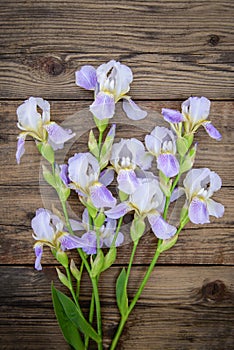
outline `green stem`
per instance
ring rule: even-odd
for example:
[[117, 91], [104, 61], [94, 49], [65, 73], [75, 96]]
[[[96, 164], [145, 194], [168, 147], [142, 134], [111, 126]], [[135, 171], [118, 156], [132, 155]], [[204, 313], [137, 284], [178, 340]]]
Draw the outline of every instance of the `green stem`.
[[80, 290], [81, 281], [84, 265], [84, 261], [82, 260], [80, 268], [80, 279], [78, 280], [77, 281], [76, 295], [77, 299], [79, 298]]
[[[89, 318], [89, 323], [92, 325], [94, 313], [94, 303], [95, 301], [94, 292], [92, 292], [91, 302], [90, 303]], [[85, 349], [88, 350], [89, 342], [89, 336], [85, 336]]]
[[70, 267], [66, 267], [66, 272], [70, 287], [69, 289], [76, 305], [79, 310], [81, 311], [80, 308], [80, 306], [79, 306], [77, 298], [73, 288], [72, 282], [71, 275], [69, 268]]
[[174, 180], [170, 190], [170, 195], [166, 197], [166, 201], [164, 209], [163, 218], [166, 219], [170, 203], [171, 196], [180, 178], [181, 174], [182, 173], [178, 173], [178, 174]]
[[110, 246], [111, 249], [114, 245], [115, 246], [116, 239], [117, 239], [120, 228], [123, 220], [123, 217], [121, 217], [118, 222], [118, 223], [115, 234], [113, 240], [111, 244], [111, 248]]
[[[101, 339], [102, 337], [102, 327], [101, 312], [100, 301], [98, 289], [98, 278], [95, 277], [95, 278], [90, 279], [92, 280], [92, 284], [95, 301], [96, 312], [97, 322], [97, 330], [100, 337]], [[98, 350], [102, 350], [103, 349], [102, 342], [98, 343]]]
[[129, 315], [133, 309], [141, 294], [147, 282], [156, 263], [159, 257], [160, 253], [157, 249], [151, 263], [142, 281], [140, 286], [131, 303], [128, 308], [127, 313], [123, 316], [122, 317], [120, 322], [116, 333], [111, 345], [110, 350], [114, 350], [116, 347], [119, 339]]
[[139, 239], [138, 239], [134, 241], [134, 245], [132, 250], [129, 262], [127, 271], [126, 276], [125, 284], [125, 288], [127, 288], [129, 278], [131, 270], [132, 265], [136, 251], [139, 241]]

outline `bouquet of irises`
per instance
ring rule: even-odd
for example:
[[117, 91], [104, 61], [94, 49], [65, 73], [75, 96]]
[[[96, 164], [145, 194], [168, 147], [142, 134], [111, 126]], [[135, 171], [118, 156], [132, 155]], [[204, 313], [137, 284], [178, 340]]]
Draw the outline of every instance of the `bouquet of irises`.
[[[42, 171], [44, 179], [53, 189], [60, 203], [60, 210], [54, 206], [38, 209], [31, 223], [33, 232], [35, 256], [35, 269], [42, 270], [41, 261], [44, 246], [49, 247], [54, 257], [62, 268], [56, 268], [59, 280], [69, 290], [65, 295], [52, 284], [52, 297], [55, 313], [62, 332], [67, 343], [76, 350], [88, 349], [92, 341], [99, 350], [103, 349], [102, 319], [98, 287], [100, 275], [115, 263], [118, 249], [126, 242], [132, 241], [132, 249], [127, 268], [122, 269], [116, 281], [116, 301], [120, 315], [120, 321], [110, 347], [111, 350], [115, 349], [129, 315], [135, 306], [160, 255], [175, 245], [181, 231], [189, 221], [195, 224], [209, 223], [209, 216], [222, 217], [224, 210], [223, 205], [211, 199], [213, 193], [221, 188], [221, 178], [214, 172], [207, 168], [193, 168], [197, 149], [193, 136], [202, 125], [210, 137], [218, 141], [222, 138], [219, 132], [208, 119], [210, 108], [210, 101], [204, 97], [191, 97], [182, 103], [181, 111], [165, 108], [161, 112], [161, 119], [168, 123], [168, 127], [155, 125], [149, 134], [145, 135], [144, 143], [135, 138], [115, 140], [119, 124], [110, 124], [111, 118], [118, 120], [117, 103], [123, 99], [123, 110], [128, 118], [137, 125], [138, 121], [147, 117], [147, 112], [141, 109], [128, 94], [133, 78], [131, 69], [123, 64], [113, 60], [96, 68], [87, 64], [76, 72], [76, 84], [80, 87], [94, 92], [94, 101], [89, 107], [89, 117], [95, 122], [95, 129], [90, 129], [86, 152], [78, 153], [71, 156], [65, 164], [59, 164], [55, 157], [56, 151], [63, 149], [65, 143], [75, 137], [75, 133], [50, 120], [50, 104], [41, 98], [31, 97], [17, 108], [19, 133], [16, 157], [18, 164], [24, 152], [25, 139], [29, 135], [34, 139], [38, 150], [44, 160]], [[135, 254], [140, 240], [146, 230], [151, 230], [156, 237], [154, 256], [135, 294], [130, 298], [128, 294], [128, 285]], [[92, 287], [89, 315], [85, 317], [80, 300], [80, 288], [84, 269], [88, 274]], [[69, 217], [68, 206], [71, 193], [78, 200], [78, 206], [83, 212], [78, 221]], [[168, 213], [179, 198], [180, 207], [177, 224], [168, 222]], [[124, 217], [130, 214], [132, 219], [128, 227], [128, 232], [124, 232]], [[70, 249], [75, 252], [71, 258]]]

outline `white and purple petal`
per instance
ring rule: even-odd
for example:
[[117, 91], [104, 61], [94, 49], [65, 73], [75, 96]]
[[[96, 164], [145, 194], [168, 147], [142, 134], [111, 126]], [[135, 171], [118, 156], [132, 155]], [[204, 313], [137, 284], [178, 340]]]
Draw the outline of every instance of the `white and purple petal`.
[[222, 204], [215, 201], [211, 199], [208, 199], [206, 203], [207, 203], [207, 207], [209, 215], [211, 215], [217, 218], [219, 218], [223, 216], [225, 210], [223, 205]]
[[170, 123], [179, 123], [184, 121], [184, 117], [183, 116], [179, 111], [171, 109], [165, 108], [162, 109], [162, 114], [164, 118], [164, 120]]
[[41, 208], [36, 211], [36, 216], [32, 219], [31, 224], [31, 226], [35, 234], [34, 236], [33, 234], [34, 239], [39, 240], [45, 240], [49, 242], [52, 242], [54, 237], [54, 231], [50, 223], [51, 219], [50, 212], [43, 208]]
[[157, 238], [162, 239], [168, 239], [174, 236], [177, 230], [177, 229], [175, 226], [171, 225], [164, 220], [161, 216], [156, 214], [154, 215], [150, 214], [152, 215], [148, 215], [148, 219], [151, 226], [153, 232]]
[[67, 186], [70, 184], [70, 180], [68, 176], [68, 166], [67, 164], [63, 164], [61, 165], [60, 166], [60, 175], [59, 173], [61, 180], [62, 178], [63, 183]]
[[41, 260], [43, 252], [43, 245], [39, 243], [37, 243], [34, 245], [35, 257], [36, 255], [35, 265], [35, 269], [39, 271], [42, 270]]
[[117, 219], [124, 216], [126, 214], [133, 209], [131, 207], [127, 202], [122, 202], [113, 208], [109, 210], [105, 211], [106, 216], [109, 218], [113, 219]]
[[209, 122], [205, 122], [201, 125], [203, 125], [206, 131], [210, 137], [218, 141], [220, 141], [222, 138], [222, 136], [218, 130], [214, 127], [212, 123], [208, 121]]
[[76, 79], [76, 84], [81, 87], [87, 90], [95, 90], [97, 83], [97, 79], [96, 70], [93, 66], [89, 65], [84, 65], [86, 66], [81, 67], [81, 69], [75, 73]]
[[123, 101], [123, 109], [125, 112], [128, 118], [132, 120], [139, 120], [143, 119], [147, 116], [147, 112], [143, 110], [130, 98], [125, 98]]
[[183, 102], [182, 105], [182, 113], [186, 115], [193, 123], [194, 124], [198, 123], [199, 121], [207, 119], [208, 116], [210, 111], [210, 101], [205, 97], [190, 97], [190, 98]]
[[91, 200], [93, 204], [96, 208], [111, 208], [115, 206], [116, 204], [116, 200], [113, 196], [111, 192], [103, 185], [101, 183], [97, 183], [90, 187], [90, 194]]
[[20, 136], [18, 139], [17, 145], [16, 158], [17, 164], [20, 164], [20, 160], [23, 155], [25, 152], [25, 147], [24, 149], [25, 141], [25, 136]]
[[178, 174], [180, 168], [179, 163], [175, 156], [172, 154], [167, 153], [163, 154], [160, 154], [157, 158], [157, 168], [163, 172], [168, 178], [170, 178]]
[[200, 224], [209, 223], [209, 214], [206, 203], [198, 198], [196, 197], [194, 197], [189, 206], [188, 215], [189, 215], [189, 219], [195, 224]]
[[118, 174], [117, 179], [118, 185], [118, 189], [127, 194], [132, 194], [136, 189], [139, 184], [139, 180], [138, 180], [134, 171], [135, 170], [129, 169], [121, 169]]
[[56, 123], [55, 122], [51, 122], [48, 124], [44, 125], [44, 128], [47, 130], [48, 134], [48, 141], [54, 150], [62, 149], [64, 147], [64, 143], [69, 140], [76, 135], [74, 134], [76, 133], [72, 133], [72, 131], [68, 129], [65, 129], [60, 126]]
[[90, 107], [90, 110], [95, 117], [101, 120], [105, 119], [109, 119], [113, 117], [114, 116], [115, 108], [115, 101], [113, 95], [104, 93], [105, 92], [99, 92], [96, 97], [94, 101]]
[[105, 186], [107, 186], [111, 184], [114, 179], [114, 170], [110, 168], [108, 168], [104, 170], [100, 173], [99, 182], [101, 183]]

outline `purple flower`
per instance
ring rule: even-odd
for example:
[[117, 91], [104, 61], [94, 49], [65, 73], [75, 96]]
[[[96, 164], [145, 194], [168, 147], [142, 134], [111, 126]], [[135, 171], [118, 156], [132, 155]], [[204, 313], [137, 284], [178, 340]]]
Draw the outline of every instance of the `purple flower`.
[[[101, 238], [104, 246], [109, 247], [111, 247], [115, 234], [116, 231], [117, 221], [113, 219], [107, 218], [106, 221], [100, 230]], [[121, 245], [123, 243], [124, 239], [124, 235], [120, 232], [119, 231], [115, 242], [115, 246], [117, 247]]]
[[211, 137], [219, 141], [222, 137], [218, 130], [212, 125], [210, 121], [206, 121], [209, 115], [210, 109], [210, 100], [205, 97], [191, 97], [182, 103], [182, 114], [178, 111], [170, 109], [162, 108], [162, 113], [165, 120], [172, 124], [175, 124], [174, 128], [180, 133], [180, 128], [176, 124], [183, 122], [185, 131], [187, 133], [195, 133], [200, 126], [202, 125], [205, 129], [209, 135]]
[[69, 249], [73, 249], [72, 243], [75, 236], [70, 235], [66, 230], [63, 223], [59, 217], [55, 215], [47, 209], [40, 208], [36, 212], [36, 216], [32, 219], [31, 224], [32, 228], [34, 232], [33, 237], [36, 241], [34, 248], [36, 257], [35, 267], [38, 271], [42, 269], [41, 263], [41, 259], [43, 251], [43, 246], [46, 245], [54, 249], [59, 250], [61, 245], [62, 250]]
[[164, 127], [155, 127], [150, 135], [146, 135], [145, 140], [146, 147], [150, 153], [156, 157], [157, 161], [157, 168], [163, 172], [169, 178], [174, 176], [178, 174], [180, 168], [179, 163], [176, 157], [176, 137], [172, 131]]
[[111, 193], [101, 182], [103, 179], [102, 175], [99, 181], [100, 172], [100, 168], [97, 160], [94, 156], [89, 153], [80, 153], [76, 154], [68, 160], [68, 176], [70, 183], [68, 186], [78, 191], [79, 195], [82, 195], [86, 197], [91, 200], [92, 204], [97, 208], [112, 207], [116, 205], [116, 200]]
[[[49, 102], [40, 98], [31, 97], [23, 102], [17, 109], [18, 124], [17, 125], [20, 130], [22, 130], [18, 138], [17, 150], [16, 155], [16, 159], [18, 164], [20, 163], [20, 159], [24, 152], [24, 142], [27, 135], [31, 136], [36, 140], [40, 142], [48, 142], [53, 148], [55, 150], [63, 148], [65, 142], [72, 138], [76, 134], [72, 134], [72, 131], [64, 129], [56, 123], [50, 121], [50, 106]], [[41, 113], [37, 112], [40, 108]]]
[[165, 198], [157, 180], [156, 179], [144, 178], [138, 186], [134, 193], [130, 194], [128, 201], [123, 202], [119, 204], [115, 207], [109, 210], [105, 211], [106, 216], [113, 219], [117, 219], [123, 216], [130, 211], [134, 211], [138, 218], [144, 219], [147, 217], [154, 233], [157, 237], [163, 239], [167, 239], [173, 236], [176, 232], [176, 227], [169, 224], [161, 217], [161, 213], [164, 207], [165, 202]]
[[150, 168], [152, 160], [152, 156], [148, 154], [145, 150], [143, 143], [133, 137], [132, 139], [121, 140], [120, 142], [113, 145], [112, 150], [110, 162], [118, 174], [117, 180], [118, 182], [118, 188], [125, 193], [130, 194], [134, 192], [139, 183], [136, 173], [136, 171], [139, 167], [139, 169], [146, 170]]
[[90, 110], [97, 119], [108, 119], [113, 117], [115, 112], [115, 105], [120, 99], [124, 99], [123, 108], [128, 117], [134, 120], [138, 120], [146, 117], [147, 113], [139, 108], [131, 99], [127, 94], [130, 89], [130, 85], [133, 79], [132, 71], [129, 67], [114, 60], [112, 60], [107, 63], [100, 65], [95, 71], [95, 68], [87, 65], [82, 67], [79, 71], [76, 72], [76, 84], [81, 87], [86, 89], [95, 91], [95, 99], [93, 103], [90, 107]]
[[209, 214], [218, 218], [223, 216], [224, 212], [224, 206], [221, 204], [216, 202], [210, 198], [213, 194], [215, 192], [221, 188], [221, 178], [214, 172], [207, 168], [203, 168], [201, 169], [193, 169], [189, 171], [185, 178], [183, 182], [187, 199], [188, 213], [189, 217], [192, 222], [196, 224], [200, 224], [209, 223]]

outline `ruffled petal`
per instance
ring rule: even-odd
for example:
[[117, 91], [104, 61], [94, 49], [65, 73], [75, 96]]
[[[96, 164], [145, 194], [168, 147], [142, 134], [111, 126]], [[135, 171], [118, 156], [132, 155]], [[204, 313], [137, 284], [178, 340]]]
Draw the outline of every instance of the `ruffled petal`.
[[95, 90], [95, 88], [97, 84], [97, 79], [96, 70], [93, 66], [89, 65], [84, 65], [86, 66], [81, 67], [81, 69], [75, 73], [76, 79], [76, 84], [81, 87], [87, 90]]
[[224, 212], [224, 206], [220, 203], [217, 202], [211, 199], [208, 199], [207, 202], [207, 207], [209, 215], [211, 215], [217, 218], [219, 218], [223, 216]]
[[162, 111], [162, 113], [164, 120], [170, 123], [179, 123], [184, 121], [185, 120], [183, 116], [179, 111], [171, 109], [163, 108]]
[[99, 179], [100, 183], [101, 183], [105, 186], [107, 186], [111, 184], [114, 179], [114, 170], [109, 168], [108, 168], [104, 170], [103, 170], [100, 175]]
[[51, 217], [49, 211], [43, 208], [41, 208], [36, 211], [36, 216], [33, 218], [31, 222], [31, 226], [36, 236], [32, 236], [36, 239], [45, 240], [52, 242], [54, 237], [54, 231], [51, 225], [50, 224]]
[[133, 169], [121, 169], [117, 177], [118, 187], [121, 191], [127, 194], [132, 194], [136, 189], [139, 184], [139, 182]]
[[160, 154], [157, 159], [157, 168], [163, 172], [168, 178], [170, 178], [178, 174], [180, 168], [179, 163], [175, 156], [172, 154]]
[[43, 245], [38, 243], [39, 244], [35, 244], [34, 249], [36, 258], [35, 263], [35, 269], [39, 271], [42, 270], [41, 260], [43, 252]]
[[25, 130], [37, 132], [39, 128], [42, 124], [42, 119], [41, 115], [37, 111], [37, 99], [34, 97], [30, 97], [29, 99], [24, 101], [24, 103], [20, 105], [17, 109], [17, 113], [19, 125], [23, 127]]
[[43, 127], [48, 131], [48, 141], [54, 150], [62, 149], [64, 147], [64, 143], [69, 140], [76, 135], [74, 134], [76, 133], [72, 133], [72, 131], [68, 129], [65, 129], [60, 126], [56, 123], [55, 122], [51, 122]]
[[155, 214], [156, 215], [148, 215], [148, 219], [152, 229], [156, 237], [160, 239], [168, 239], [175, 235], [177, 228], [173, 226], [168, 223], [159, 215]]
[[67, 164], [64, 164], [60, 165], [60, 177], [65, 185], [68, 186], [70, 182], [70, 180], [68, 176], [68, 166]]
[[[103, 239], [103, 241], [106, 247], [111, 247], [114, 237], [115, 233], [114, 231], [112, 234], [107, 237]], [[120, 232], [119, 232], [115, 242], [115, 246], [117, 247], [121, 245], [123, 243], [124, 239], [124, 235]]]
[[113, 117], [114, 116], [115, 108], [115, 101], [113, 95], [107, 94], [103, 92], [99, 92], [96, 97], [95, 100], [90, 107], [90, 110], [95, 117], [101, 120], [105, 119], [109, 119]]
[[20, 164], [20, 160], [23, 155], [25, 152], [25, 147], [24, 149], [25, 141], [25, 136], [20, 136], [18, 139], [17, 145], [16, 158], [17, 164]]
[[219, 131], [215, 128], [211, 122], [205, 122], [201, 125], [203, 125], [206, 131], [210, 137], [217, 140], [218, 141], [220, 141], [222, 138], [222, 136]]
[[183, 102], [182, 105], [182, 110], [183, 114], [187, 115], [191, 121], [195, 124], [202, 120], [206, 120], [208, 116], [210, 111], [210, 101], [205, 97], [190, 97], [190, 98]]
[[113, 219], [117, 219], [124, 216], [126, 214], [130, 211], [132, 210], [132, 209], [127, 202], [122, 202], [115, 207], [109, 210], [105, 211], [106, 216]]
[[189, 210], [188, 213], [190, 221], [196, 224], [200, 224], [209, 223], [209, 215], [206, 204], [205, 202], [200, 200], [196, 197], [192, 200], [192, 201], [189, 206]]
[[116, 200], [113, 196], [111, 192], [103, 185], [100, 183], [98, 183], [90, 187], [90, 194], [91, 200], [93, 204], [96, 208], [102, 208], [109, 207], [111, 208], [115, 206], [116, 204]]
[[132, 120], [139, 120], [143, 119], [147, 116], [147, 112], [142, 110], [131, 98], [125, 98], [123, 101], [123, 109], [125, 112], [128, 118]]

